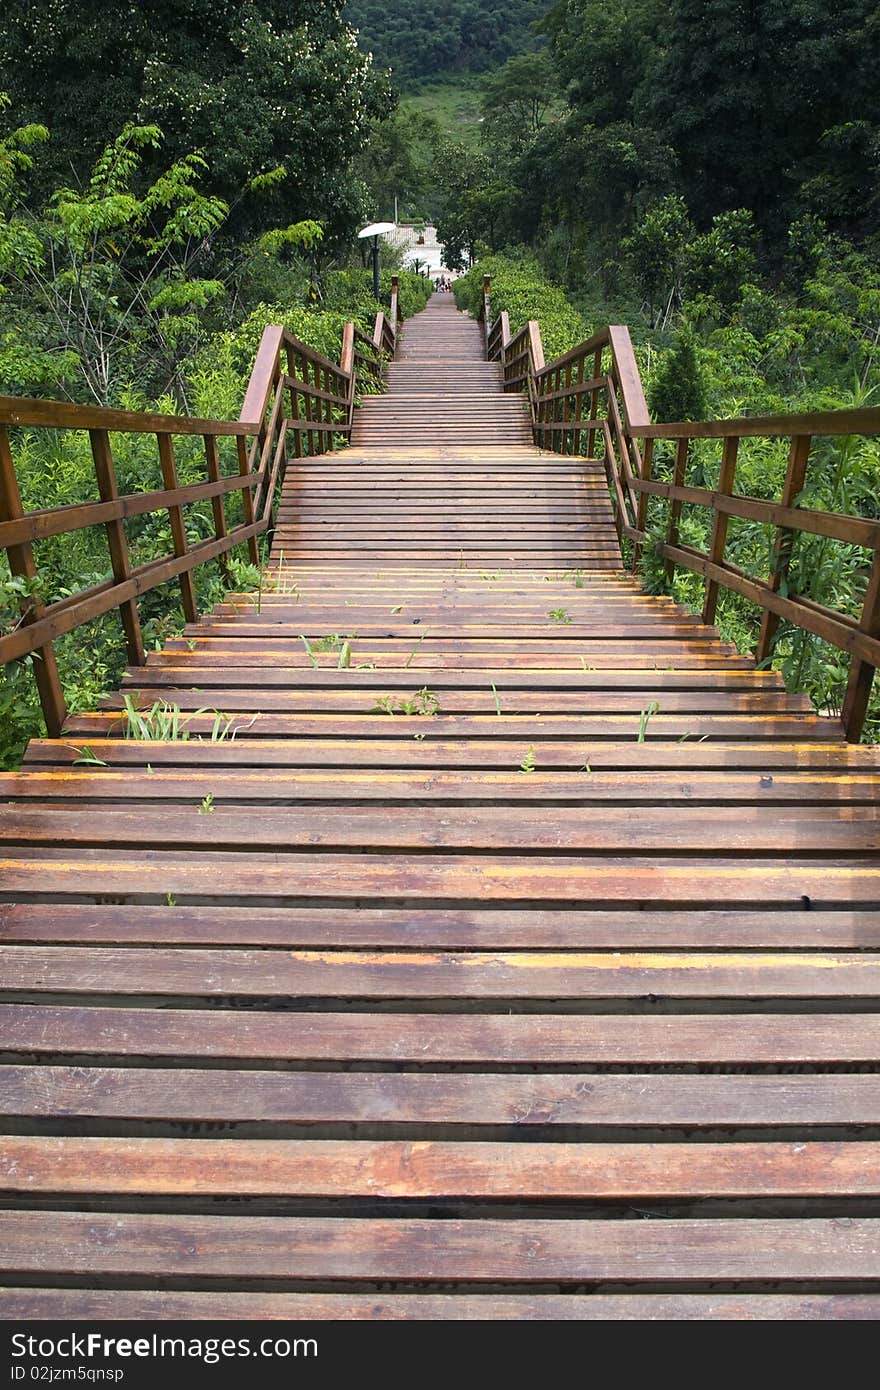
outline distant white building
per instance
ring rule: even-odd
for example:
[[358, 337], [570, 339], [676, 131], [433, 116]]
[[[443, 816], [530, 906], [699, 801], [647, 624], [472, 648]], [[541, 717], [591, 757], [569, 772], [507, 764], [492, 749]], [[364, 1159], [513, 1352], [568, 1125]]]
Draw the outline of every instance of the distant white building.
[[414, 224], [398, 223], [393, 231], [386, 234], [386, 239], [394, 245], [404, 250], [404, 266], [425, 272], [433, 278], [440, 274], [449, 275], [450, 273], [443, 263], [441, 247], [437, 240], [436, 226], [429, 224]]

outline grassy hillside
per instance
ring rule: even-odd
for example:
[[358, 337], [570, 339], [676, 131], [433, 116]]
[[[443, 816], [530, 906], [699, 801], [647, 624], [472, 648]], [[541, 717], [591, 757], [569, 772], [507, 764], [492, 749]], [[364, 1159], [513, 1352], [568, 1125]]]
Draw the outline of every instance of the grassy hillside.
[[481, 102], [481, 78], [466, 74], [458, 78], [439, 82], [423, 82], [409, 87], [401, 103], [404, 110], [413, 109], [433, 118], [445, 133], [455, 140], [473, 146], [479, 144], [482, 121], [480, 106]]

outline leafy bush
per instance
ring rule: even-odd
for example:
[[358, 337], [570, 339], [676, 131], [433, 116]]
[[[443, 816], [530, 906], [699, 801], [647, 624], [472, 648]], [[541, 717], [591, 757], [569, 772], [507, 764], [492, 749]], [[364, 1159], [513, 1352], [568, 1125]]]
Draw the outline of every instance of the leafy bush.
[[[373, 296], [372, 270], [349, 269], [329, 272], [325, 279], [322, 296], [323, 307], [328, 309], [343, 308], [347, 318], [357, 317], [365, 327], [371, 326], [376, 312], [376, 302]], [[390, 303], [392, 273], [399, 275], [399, 309], [404, 318], [410, 317], [424, 308], [432, 288], [429, 281], [410, 271], [393, 272], [382, 268], [380, 272], [380, 302], [387, 307]]]
[[680, 330], [675, 344], [662, 358], [651, 379], [650, 403], [653, 419], [666, 422], [704, 420], [707, 412], [706, 386], [693, 332], [686, 326]]
[[482, 276], [488, 274], [492, 276], [491, 297], [493, 316], [505, 310], [509, 314], [511, 331], [515, 333], [530, 319], [539, 320], [546, 361], [550, 361], [588, 337], [589, 329], [584, 319], [568, 300], [563, 290], [547, 278], [537, 262], [530, 258], [516, 259], [501, 254], [485, 258], [453, 284], [457, 305], [475, 317], [479, 314], [482, 302]]

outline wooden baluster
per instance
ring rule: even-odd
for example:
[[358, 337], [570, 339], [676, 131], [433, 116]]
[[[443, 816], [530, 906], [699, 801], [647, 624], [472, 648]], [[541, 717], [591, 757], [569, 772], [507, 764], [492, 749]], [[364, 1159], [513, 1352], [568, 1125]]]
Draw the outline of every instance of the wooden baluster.
[[355, 380], [354, 343], [354, 326], [353, 322], [348, 322], [343, 326], [340, 356], [341, 381], [344, 385], [347, 402], [345, 423], [342, 427], [343, 431], [350, 438], [351, 425], [354, 406]]
[[[308, 367], [308, 361], [303, 353], [300, 358], [299, 369], [300, 377], [307, 388], [311, 383]], [[307, 390], [303, 397], [305, 421], [309, 424], [313, 423], [312, 399]], [[309, 456], [316, 454], [315, 434], [314, 430], [310, 429], [305, 433]]]
[[[295, 427], [300, 423], [299, 394], [295, 386], [290, 386], [290, 401], [291, 419], [294, 424], [292, 432], [294, 441], [294, 453], [297, 458], [301, 458], [303, 454], [303, 440], [302, 431]], [[288, 374], [294, 380], [297, 376], [297, 365], [295, 353], [292, 346], [288, 345], [286, 350], [287, 354]]]
[[[203, 436], [206, 457], [207, 475], [211, 482], [219, 482], [221, 478], [217, 441], [215, 436], [207, 434]], [[224, 496], [216, 496], [211, 499], [214, 525], [214, 533], [217, 540], [226, 539], [227, 533]], [[230, 578], [229, 561], [228, 553], [218, 556], [218, 563], [224, 578], [228, 582]]]
[[[158, 434], [158, 441], [161, 469], [165, 488], [170, 491], [176, 490], [179, 485], [172, 438], [169, 434]], [[168, 508], [175, 557], [182, 557], [188, 555], [188, 546], [182, 509], [179, 505], [172, 504]], [[198, 614], [191, 571], [187, 570], [180, 574], [179, 579], [183, 610], [187, 622], [192, 623], [197, 622]]]
[[[32, 660], [33, 670], [48, 735], [52, 738], [59, 738], [67, 712], [53, 647], [48, 643], [34, 651]], [[17, 520], [25, 515], [23, 508], [6, 428], [0, 428], [0, 520], [7, 521]], [[11, 575], [29, 580], [35, 580], [38, 574], [31, 542], [6, 547]], [[22, 625], [27, 626], [38, 620], [44, 614], [44, 605], [35, 599], [25, 599], [22, 603]]]
[[[240, 435], [236, 437], [239, 471], [240, 476], [248, 477], [250, 473], [249, 455], [246, 438]], [[252, 486], [242, 487], [242, 499], [244, 522], [245, 527], [253, 525], [255, 518]], [[249, 561], [255, 565], [260, 565], [260, 555], [257, 535], [251, 535], [247, 542]]]
[[[333, 408], [332, 404], [329, 400], [325, 402], [325, 423], [331, 426], [330, 430], [325, 434], [324, 445], [326, 451], [335, 451], [335, 446], [334, 435], [332, 427], [333, 423]], [[333, 384], [329, 367], [324, 369], [324, 389], [329, 393], [333, 393]]]
[[[811, 443], [811, 436], [795, 436], [791, 442], [788, 464], [781, 497], [781, 506], [793, 507], [804, 486]], [[781, 527], [776, 530], [769, 583], [772, 592], [778, 592], [783, 582], [787, 580], [796, 533], [789, 528]], [[764, 610], [756, 652], [756, 661], [759, 665], [769, 659], [780, 620], [778, 616], [768, 610]]]
[[491, 276], [487, 274], [483, 274], [483, 294], [481, 310], [481, 316], [483, 324], [483, 329], [486, 346], [487, 358], [488, 356], [488, 337], [491, 324]]
[[[842, 711], [842, 721], [846, 740], [854, 743], [860, 740], [866, 716], [876, 667], [854, 654], [851, 660], [847, 688]], [[880, 638], [880, 544], [874, 550], [871, 572], [858, 629], [872, 638]]]
[[[104, 502], [118, 501], [119, 494], [108, 431], [94, 428], [89, 434], [100, 499]], [[119, 608], [129, 662], [134, 665], [144, 665], [146, 660], [139, 616], [135, 599], [129, 599], [120, 604]], [[125, 582], [131, 575], [127, 542], [122, 519], [117, 519], [106, 522], [106, 532], [113, 576], [116, 583]]]
[[[648, 482], [652, 477], [653, 439], [649, 438], [644, 441], [644, 447], [637, 476]], [[639, 491], [636, 506], [635, 526], [638, 531], [643, 532], [647, 530], [648, 498], [647, 492]], [[640, 560], [643, 543], [634, 540], [633, 546], [632, 571], [636, 570]], [[625, 435], [620, 438], [621, 453], [627, 450], [629, 443], [629, 438]]]
[[[673, 479], [673, 486], [680, 487], [685, 485], [688, 458], [689, 442], [687, 438], [677, 440]], [[677, 546], [679, 542], [679, 530], [682, 502], [673, 498], [670, 505], [670, 511], [666, 539], [666, 545], [670, 547]], [[667, 555], [665, 563], [666, 582], [671, 586], [675, 577], [675, 563]]]
[[[602, 375], [602, 358], [603, 350], [600, 346], [594, 354], [593, 373], [593, 380], [599, 380]], [[598, 387], [591, 392], [591, 401], [589, 417], [591, 422], [596, 421], [598, 408]], [[595, 454], [595, 428], [592, 424], [588, 432], [587, 445], [587, 457], [592, 458]]]
[[[733, 490], [739, 441], [738, 436], [729, 436], [724, 439], [722, 461], [717, 492], [722, 495], [731, 495]], [[708, 558], [716, 565], [723, 564], [728, 528], [728, 517], [720, 512], [715, 511], [712, 534]], [[707, 578], [705, 588], [702, 615], [702, 622], [709, 625], [714, 623], [716, 614], [719, 588], [718, 582]]]
[[[584, 413], [585, 399], [583, 391], [579, 389], [575, 402], [575, 410], [573, 436], [573, 452], [582, 457], [581, 444], [583, 431], [582, 422]], [[586, 378], [586, 359], [581, 355], [577, 364], [575, 382], [578, 388], [582, 387]]]
[[[570, 393], [572, 382], [572, 365], [569, 361], [565, 369], [565, 389], [567, 393], [562, 403], [563, 407], [563, 423], [568, 427], [571, 417], [571, 398]], [[573, 449], [573, 442], [567, 427], [562, 433], [563, 453], [570, 454]]]

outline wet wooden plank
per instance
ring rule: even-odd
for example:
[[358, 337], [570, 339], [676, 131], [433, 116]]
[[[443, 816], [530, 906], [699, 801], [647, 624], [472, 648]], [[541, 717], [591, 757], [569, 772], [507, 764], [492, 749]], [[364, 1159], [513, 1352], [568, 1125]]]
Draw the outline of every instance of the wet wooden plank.
[[877, 805], [767, 806], [742, 804], [732, 820], [728, 807], [706, 806], [700, 808], [643, 806], [634, 818], [629, 807], [604, 806], [600, 817], [583, 808], [546, 806], [537, 818], [527, 806], [420, 807], [417, 819], [406, 806], [325, 805], [317, 822], [311, 808], [273, 806], [271, 816], [255, 816], [249, 808], [228, 807], [216, 799], [208, 812], [196, 800], [189, 806], [147, 805], [136, 808], [93, 806], [82, 810], [63, 805], [35, 808], [20, 803], [0, 808], [0, 845], [37, 845], [159, 847], [166, 850], [192, 846], [212, 850], [309, 852], [320, 846], [329, 850], [474, 851], [522, 849], [531, 853], [612, 852], [621, 854], [651, 851], [701, 854], [708, 836], [724, 840], [726, 855], [786, 853], [826, 856], [873, 853], [880, 849], [880, 812]]
[[204, 847], [197, 856], [160, 850], [63, 849], [7, 846], [0, 861], [0, 871], [8, 894], [127, 896], [230, 898], [287, 899], [340, 902], [370, 899], [460, 904], [553, 903], [571, 905], [589, 901], [596, 908], [613, 906], [720, 907], [735, 905], [778, 908], [875, 906], [880, 897], [880, 868], [875, 859], [748, 858], [716, 860], [608, 855], [600, 857], [507, 855], [311, 853], [305, 848], [295, 853], [227, 853]]
[[0, 903], [0, 941], [36, 944], [40, 942], [214, 946], [278, 946], [288, 948], [387, 948], [397, 950], [687, 950], [697, 949], [733, 952], [745, 949], [880, 951], [880, 912], [850, 909], [765, 911], [693, 909], [688, 911], [531, 909], [331, 907], [313, 908], [249, 906], [246, 917], [237, 906], [132, 905], [52, 903], [50, 912], [43, 903]]
[[[69, 768], [78, 752], [68, 748], [68, 765], [55, 770], [0, 774], [0, 796], [3, 800], [47, 803], [75, 800], [81, 807], [87, 803], [184, 802], [191, 807], [210, 793], [223, 806], [263, 803], [278, 805], [317, 802], [442, 804], [446, 803], [539, 804], [563, 802], [582, 807], [619, 802], [631, 805], [724, 804], [811, 806], [875, 805], [880, 789], [880, 773], [848, 774], [797, 772], [677, 772], [662, 770], [646, 774], [617, 770], [557, 767], [524, 775], [518, 767], [507, 771], [396, 770], [312, 772], [308, 770], [219, 766], [194, 762], [184, 771], [152, 763], [152, 772], [110, 766], [99, 772]], [[529, 751], [519, 749], [521, 762]]]
[[[524, 731], [519, 737], [491, 738], [491, 725], [472, 739], [447, 739], [427, 724], [424, 740], [341, 738], [326, 737], [312, 740], [253, 738], [257, 725], [217, 744], [196, 739], [173, 742], [127, 740], [102, 736], [89, 738], [88, 747], [111, 766], [193, 766], [286, 769], [428, 766], [434, 768], [517, 770], [530, 745], [535, 748], [537, 776], [545, 769], [583, 771], [587, 758], [593, 775], [606, 770], [633, 775], [657, 768], [685, 776], [692, 770], [709, 769], [726, 773], [751, 768], [760, 776], [781, 770], [819, 775], [878, 774], [880, 766], [876, 749], [835, 742], [796, 743], [752, 741], [727, 742], [693, 738], [671, 741], [598, 742], [587, 747], [573, 735], [550, 739], [540, 732]], [[72, 738], [65, 741], [31, 740], [24, 767], [46, 764], [69, 766], [82, 756], [82, 747]], [[97, 770], [80, 773], [98, 780]]]

